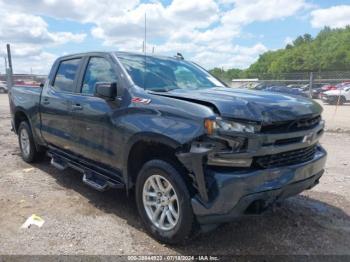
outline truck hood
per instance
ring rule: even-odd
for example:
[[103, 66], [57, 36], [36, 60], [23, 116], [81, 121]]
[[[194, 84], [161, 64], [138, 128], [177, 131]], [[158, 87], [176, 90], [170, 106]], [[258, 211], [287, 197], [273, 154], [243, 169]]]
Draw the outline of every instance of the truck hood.
[[177, 89], [164, 93], [152, 93], [159, 95], [193, 102], [206, 105], [212, 108], [215, 112], [223, 117], [267, 123], [292, 120], [306, 116], [322, 114], [322, 107], [311, 99], [277, 93], [234, 88], [216, 87], [218, 88], [212, 88], [197, 90], [191, 90]]

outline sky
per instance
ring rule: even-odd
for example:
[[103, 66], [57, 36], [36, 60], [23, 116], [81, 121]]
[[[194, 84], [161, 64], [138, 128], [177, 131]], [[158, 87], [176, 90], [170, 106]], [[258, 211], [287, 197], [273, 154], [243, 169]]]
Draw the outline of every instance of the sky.
[[13, 63], [14, 73], [22, 73], [47, 74], [53, 62], [57, 57], [67, 54], [89, 51], [124, 51], [141, 52], [144, 39], [145, 13], [147, 24], [146, 52], [151, 53], [153, 49], [155, 54], [172, 56], [179, 52], [187, 59], [195, 62], [208, 69], [215, 67], [226, 68], [246, 68], [257, 59], [259, 55], [267, 51], [282, 48], [298, 36], [308, 33], [314, 36], [325, 26], [340, 28], [350, 24], [350, 0], [166, 0], [162, 1], [152, 0], [25, 0], [0, 0], [0, 73], [4, 72], [4, 56], [6, 52], [6, 43], [10, 43], [13, 55]]

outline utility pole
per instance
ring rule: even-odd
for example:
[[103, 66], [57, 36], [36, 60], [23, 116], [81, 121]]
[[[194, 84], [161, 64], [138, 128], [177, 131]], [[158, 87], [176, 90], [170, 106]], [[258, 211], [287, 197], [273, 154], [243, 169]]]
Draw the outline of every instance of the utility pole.
[[310, 76], [309, 87], [309, 96], [311, 99], [312, 95], [312, 88], [314, 79], [313, 72], [310, 72]]
[[5, 67], [5, 72], [6, 74], [7, 64], [7, 59], [6, 55], [4, 55]]
[[6, 45], [7, 49], [8, 63], [9, 66], [10, 67], [6, 68], [7, 80], [7, 86], [10, 91], [13, 85], [13, 71], [12, 62], [11, 53], [10, 44], [8, 44]]

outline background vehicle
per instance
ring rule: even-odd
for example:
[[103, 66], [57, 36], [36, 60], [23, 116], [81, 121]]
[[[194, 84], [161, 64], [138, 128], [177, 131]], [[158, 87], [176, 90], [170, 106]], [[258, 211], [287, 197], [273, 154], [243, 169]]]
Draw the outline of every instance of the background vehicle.
[[[313, 83], [312, 86], [311, 97], [314, 99], [320, 98], [320, 92], [322, 91], [322, 87], [326, 85], [323, 83]], [[309, 84], [308, 84], [301, 86], [301, 91], [307, 96], [309, 97], [310, 95]]]
[[211, 230], [218, 224], [250, 212], [261, 212], [273, 203], [297, 194], [316, 185], [324, 171], [326, 152], [318, 143], [323, 131], [324, 123], [321, 119], [322, 107], [310, 99], [269, 92], [228, 88], [200, 67], [180, 58], [160, 57], [118, 52], [98, 52], [72, 55], [59, 58], [54, 64], [43, 88], [13, 87], [9, 93], [13, 129], [18, 135], [22, 158], [27, 162], [36, 161], [46, 150], [51, 159], [51, 164], [61, 170], [71, 167], [83, 173], [83, 182], [97, 190], [103, 191], [112, 188], [134, 189], [139, 214], [148, 232], [158, 240], [168, 243], [180, 242], [188, 238], [194, 230]]
[[348, 86], [342, 86], [342, 88], [334, 90], [326, 91], [328, 92], [323, 93], [322, 98], [322, 100], [329, 104], [334, 105], [338, 104], [341, 105], [345, 103], [346, 102], [350, 101], [350, 85]]
[[287, 94], [300, 96], [304, 97], [308, 97], [308, 94], [302, 91], [301, 89], [297, 88], [292, 88], [284, 86], [272, 86], [264, 89], [264, 91], [275, 92], [277, 92]]
[[8, 91], [7, 84], [5, 82], [1, 81], [0, 82], [0, 93], [7, 93]]

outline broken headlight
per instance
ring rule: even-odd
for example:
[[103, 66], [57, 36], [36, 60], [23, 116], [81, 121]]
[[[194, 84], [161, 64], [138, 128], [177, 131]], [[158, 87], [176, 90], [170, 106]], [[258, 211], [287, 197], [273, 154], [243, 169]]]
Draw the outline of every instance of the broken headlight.
[[226, 120], [221, 119], [223, 118], [217, 118], [214, 120], [210, 119], [206, 119], [204, 125], [207, 132], [210, 135], [215, 133], [215, 131], [236, 132], [249, 133], [253, 133], [257, 130], [257, 126], [253, 124], [234, 121]]

